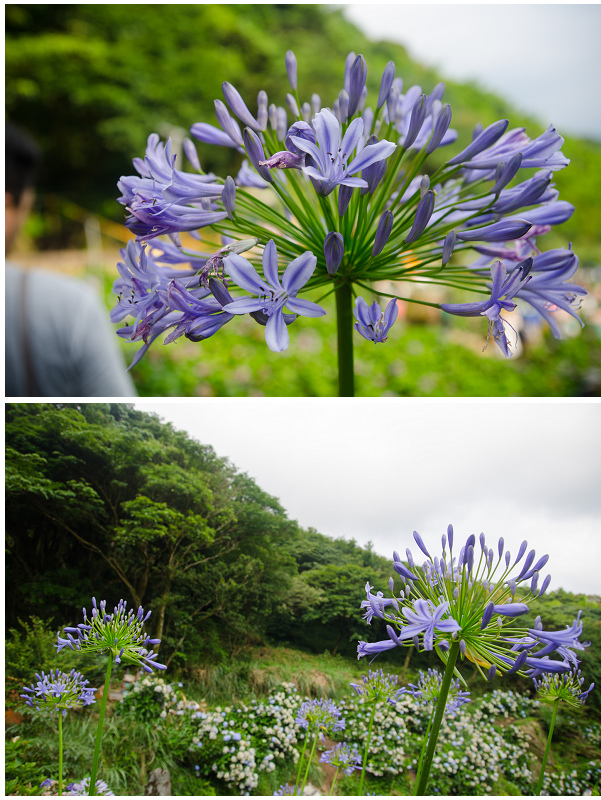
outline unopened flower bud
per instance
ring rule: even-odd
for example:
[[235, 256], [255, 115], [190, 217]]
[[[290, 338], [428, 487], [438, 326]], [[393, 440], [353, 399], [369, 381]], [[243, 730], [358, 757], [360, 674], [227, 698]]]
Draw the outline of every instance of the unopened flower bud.
[[389, 61], [384, 69], [376, 108], [380, 109], [386, 101], [394, 80], [395, 74], [395, 65], [393, 61]]
[[295, 98], [292, 94], [288, 93], [286, 96], [286, 101], [289, 108], [293, 116], [298, 117], [300, 116], [298, 105]]
[[414, 243], [424, 231], [432, 215], [434, 208], [434, 191], [429, 190], [423, 198], [419, 202], [416, 210], [414, 222], [410, 231], [404, 240], [406, 244]]
[[497, 669], [496, 665], [492, 665], [488, 671], [487, 676], [487, 680], [490, 681], [494, 678], [496, 673]]
[[347, 210], [352, 196], [353, 188], [345, 185], [341, 185], [339, 189], [338, 210], [338, 215], [342, 218], [345, 214]]
[[415, 141], [424, 123], [426, 115], [426, 98], [423, 93], [413, 107], [410, 120], [408, 132], [403, 143], [404, 149], [409, 149]]
[[297, 90], [297, 61], [294, 52], [290, 50], [288, 50], [285, 57], [286, 69], [290, 85], [293, 90]]
[[366, 83], [367, 71], [366, 62], [363, 55], [358, 55], [354, 61], [350, 71], [348, 110], [347, 108], [348, 117], [352, 117], [358, 108]]
[[222, 200], [228, 216], [232, 220], [234, 219], [235, 207], [236, 188], [235, 183], [232, 177], [228, 176], [225, 181], [222, 196]]
[[379, 221], [372, 251], [372, 256], [376, 256], [381, 253], [391, 234], [394, 220], [392, 212], [387, 209], [382, 215]]
[[324, 243], [324, 252], [328, 274], [335, 274], [338, 270], [344, 254], [344, 240], [342, 236], [339, 232], [329, 232], [326, 237]]
[[202, 170], [201, 169], [200, 161], [199, 160], [196, 149], [192, 141], [187, 137], [185, 137], [182, 143], [182, 147], [185, 155], [192, 167], [198, 171]]

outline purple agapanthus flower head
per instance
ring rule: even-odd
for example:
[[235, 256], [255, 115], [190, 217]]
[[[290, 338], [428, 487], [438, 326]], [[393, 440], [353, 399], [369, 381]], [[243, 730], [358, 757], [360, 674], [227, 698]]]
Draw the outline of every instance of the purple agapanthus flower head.
[[[443, 678], [443, 675], [437, 670], [429, 668], [427, 672], [419, 671], [419, 678], [416, 684], [409, 684], [407, 691], [416, 699], [425, 705], [436, 705], [439, 696]], [[453, 679], [447, 697], [444, 714], [453, 719], [464, 704], [471, 702], [470, 693], [461, 689], [461, 685], [459, 679]]]
[[333, 732], [345, 729], [345, 721], [342, 717], [340, 709], [329, 699], [317, 699], [315, 700], [305, 701], [300, 707], [297, 713], [296, 724], [304, 728], [309, 732], [321, 733], [324, 738], [326, 733], [329, 737]]
[[237, 299], [223, 306], [223, 310], [231, 314], [243, 314], [257, 312], [264, 314], [267, 318], [265, 334], [268, 346], [272, 351], [279, 352], [288, 349], [289, 337], [284, 316], [284, 308], [297, 315], [315, 317], [321, 316], [326, 313], [324, 309], [312, 302], [298, 297], [298, 292], [307, 282], [315, 270], [317, 259], [311, 252], [307, 252], [290, 262], [283, 274], [280, 282], [277, 251], [274, 241], [270, 240], [265, 247], [262, 262], [264, 278], [260, 276], [252, 264], [245, 258], [236, 254], [230, 254], [224, 259], [225, 271], [238, 286], [258, 296]]
[[367, 675], [362, 676], [362, 684], [351, 683], [350, 685], [357, 694], [362, 697], [368, 702], [388, 702], [394, 705], [397, 701], [399, 697], [407, 691], [404, 687], [398, 687], [398, 675], [384, 673], [381, 669], [373, 672], [370, 670]]
[[320, 762], [325, 763], [342, 770], [344, 774], [351, 775], [355, 769], [361, 769], [362, 760], [356, 744], [349, 744], [344, 742], [336, 744], [333, 748], [322, 753], [320, 758]]
[[595, 685], [592, 682], [587, 690], [583, 690], [584, 680], [581, 670], [574, 666], [567, 672], [560, 674], [543, 673], [541, 679], [532, 678], [537, 692], [541, 699], [551, 702], [562, 700], [575, 707], [584, 705]]
[[[577, 661], [573, 650], [583, 649], [587, 643], [580, 643], [581, 628], [580, 617], [565, 631], [547, 633], [538, 619], [534, 629], [521, 627], [518, 619], [529, 610], [529, 601], [545, 593], [551, 579], [548, 575], [538, 588], [539, 573], [547, 564], [548, 554], [537, 559], [534, 549], [527, 552], [528, 543], [523, 540], [514, 559], [506, 548], [506, 540], [502, 536], [495, 547], [488, 546], [484, 534], [468, 536], [462, 547], [451, 525], [441, 539], [442, 552], [439, 557], [416, 531], [413, 538], [426, 559], [420, 567], [408, 547], [406, 563], [395, 551], [392, 564], [404, 587], [397, 596], [394, 592], [394, 581], [389, 582], [390, 594], [386, 599], [381, 592], [374, 593], [369, 581], [366, 586], [367, 600], [362, 602], [367, 622], [376, 617], [386, 623], [387, 639], [375, 643], [358, 642], [358, 657], [371, 656], [399, 647], [416, 647], [436, 651], [445, 664], [453, 649], [456, 656], [472, 662], [483, 676], [497, 674], [539, 675], [545, 672], [561, 674]], [[548, 658], [555, 652], [562, 660]]]
[[116, 663], [136, 666], [149, 673], [156, 669], [166, 670], [166, 666], [156, 662], [157, 654], [147, 647], [160, 644], [160, 640], [151, 638], [143, 629], [144, 623], [151, 615], [150, 610], [145, 614], [141, 605], [136, 612], [127, 609], [127, 601], [121, 600], [111, 613], [107, 613], [105, 599], [98, 604], [92, 597], [92, 609], [90, 619], [84, 607], [83, 612], [84, 622], [74, 627], [65, 627], [66, 638], [57, 637], [57, 653], [66, 647], [76, 651], [104, 654], [108, 653]]
[[24, 687], [23, 691], [27, 693], [22, 695], [27, 705], [38, 710], [47, 710], [55, 714], [58, 709], [65, 717], [67, 709], [91, 704], [95, 702], [95, 694], [96, 690], [88, 686], [89, 681], [83, 678], [82, 674], [73, 669], [68, 673], [61, 672], [58, 668], [47, 675], [42, 671], [41, 675], [36, 673], [37, 683]]
[[[67, 792], [68, 796], [89, 796], [90, 782], [90, 777], [86, 777], [77, 783], [75, 781], [67, 786]], [[96, 796], [115, 796], [114, 792], [110, 790], [106, 783], [102, 780], [96, 780]]]

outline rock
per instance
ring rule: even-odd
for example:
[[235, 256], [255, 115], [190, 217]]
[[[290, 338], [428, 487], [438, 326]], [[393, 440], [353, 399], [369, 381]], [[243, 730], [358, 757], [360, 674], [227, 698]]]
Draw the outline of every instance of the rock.
[[123, 677], [123, 682], [126, 683], [135, 683], [136, 679], [137, 678], [133, 675], [129, 673], [125, 673]]
[[145, 796], [171, 796], [170, 772], [167, 769], [157, 768], [150, 773], [149, 780], [145, 789]]
[[314, 787], [311, 783], [306, 783], [303, 793], [303, 796], [322, 796], [318, 788]]

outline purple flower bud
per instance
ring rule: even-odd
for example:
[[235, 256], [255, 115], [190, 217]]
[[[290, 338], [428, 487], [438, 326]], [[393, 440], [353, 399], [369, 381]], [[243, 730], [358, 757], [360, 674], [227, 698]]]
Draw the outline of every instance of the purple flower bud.
[[380, 254], [389, 238], [392, 231], [393, 223], [393, 215], [391, 211], [387, 209], [382, 215], [379, 221], [372, 251], [372, 256], [376, 256]]
[[230, 219], [233, 220], [235, 211], [235, 204], [236, 188], [235, 183], [232, 177], [228, 176], [225, 181], [222, 196], [223, 204]]
[[338, 215], [342, 218], [346, 212], [352, 196], [353, 188], [345, 185], [340, 185], [339, 189], [338, 210]]
[[288, 128], [288, 124], [286, 112], [283, 107], [278, 107], [277, 111], [277, 115], [276, 134], [278, 141], [283, 141], [285, 137]]
[[288, 50], [285, 57], [286, 68], [288, 79], [292, 89], [295, 90], [297, 89], [297, 61], [294, 52], [290, 50]]
[[268, 107], [268, 113], [269, 123], [274, 131], [277, 127], [278, 112], [276, 104], [270, 104]]
[[423, 93], [413, 107], [410, 120], [408, 131], [402, 146], [407, 150], [413, 145], [424, 123], [426, 115], [426, 97]]
[[479, 537], [480, 546], [483, 551], [485, 547], [485, 537], [483, 533], [481, 533]]
[[299, 149], [294, 143], [291, 137], [297, 137], [307, 141], [316, 142], [316, 137], [314, 129], [307, 123], [303, 121], [297, 121], [290, 126], [285, 136], [285, 143], [289, 152], [304, 156], [304, 152]]
[[294, 117], [300, 117], [299, 109], [296, 100], [292, 94], [288, 93], [286, 96], [286, 100], [288, 107]]
[[94, 609], [98, 608], [97, 607], [95, 597], [92, 597], [92, 604]]
[[306, 102], [302, 104], [301, 113], [303, 121], [309, 123], [311, 118], [312, 110], [310, 104]]
[[384, 69], [377, 103], [377, 109], [380, 109], [386, 101], [392, 85], [395, 75], [395, 65], [393, 61], [389, 61]]
[[518, 671], [522, 667], [526, 660], [528, 656], [529, 650], [525, 648], [518, 656], [515, 661], [513, 665], [506, 673], [508, 675], [513, 674]]
[[492, 145], [503, 135], [508, 125], [508, 120], [502, 120], [493, 123], [475, 137], [470, 145], [459, 154], [447, 162], [450, 165], [458, 164], [468, 160]]
[[223, 130], [237, 146], [242, 146], [242, 140], [240, 128], [238, 124], [231, 116], [225, 104], [221, 100], [217, 99], [214, 102], [215, 114], [220, 125]]
[[515, 580], [512, 580], [508, 581], [508, 585], [512, 598], [515, 594], [517, 588]]
[[403, 642], [399, 639], [397, 634], [395, 630], [390, 625], [386, 625], [386, 630], [389, 637], [397, 646], [402, 646]]
[[[411, 551], [407, 547], [406, 552], [407, 560], [410, 567], [413, 568], [414, 566], [414, 562], [413, 557]], [[399, 559], [396, 560], [400, 560], [400, 557]]]
[[471, 544], [467, 549], [467, 561], [468, 573], [471, 573], [473, 568], [474, 554], [474, 548]]
[[326, 237], [324, 243], [324, 252], [328, 274], [335, 274], [338, 270], [344, 254], [344, 240], [342, 235], [338, 232], [329, 232]]
[[520, 167], [522, 159], [522, 154], [518, 153], [510, 159], [507, 165], [502, 162], [498, 165], [495, 184], [491, 191], [495, 194], [499, 194], [503, 188], [505, 188], [517, 173]]
[[519, 549], [518, 554], [514, 563], [514, 566], [517, 565], [523, 556], [527, 548], [527, 540], [524, 540], [521, 544]]
[[488, 671], [487, 676], [487, 680], [490, 681], [494, 678], [496, 673], [497, 669], [496, 665], [492, 665]]
[[467, 539], [465, 547], [466, 551], [469, 546], [475, 547], [475, 543], [476, 539], [475, 534], [471, 534]]
[[417, 580], [417, 577], [400, 561], [394, 561], [393, 564], [393, 569], [400, 575], [408, 580]]
[[451, 108], [449, 104], [446, 104], [440, 113], [436, 122], [432, 136], [428, 144], [426, 151], [428, 155], [435, 151], [440, 144], [450, 125], [452, 114]]
[[266, 105], [260, 104], [258, 107], [257, 117], [261, 130], [262, 131], [266, 131], [268, 122], [268, 113]]
[[367, 71], [366, 62], [363, 55], [358, 55], [354, 61], [350, 71], [349, 82], [349, 94], [348, 117], [352, 117], [358, 108], [362, 93], [366, 84]]
[[123, 654], [124, 650], [124, 649], [122, 646], [118, 655], [115, 659], [116, 664], [117, 663], [121, 663], [121, 658]]
[[539, 573], [535, 572], [531, 582], [530, 590], [532, 593], [536, 592], [538, 585], [538, 581]]
[[551, 579], [551, 575], [547, 575], [544, 580], [540, 591], [538, 595], [539, 597], [543, 595], [546, 591], [549, 585]]
[[348, 92], [350, 89], [350, 75], [351, 69], [357, 56], [355, 52], [351, 51], [347, 56], [345, 60], [344, 74], [343, 85], [344, 90]]
[[340, 123], [343, 124], [348, 120], [349, 116], [348, 112], [349, 106], [349, 96], [347, 91], [341, 90], [339, 94], [338, 99], [335, 104], [335, 108], [337, 104], [338, 112], [338, 118]]
[[245, 128], [243, 134], [244, 145], [249, 158], [255, 168], [261, 177], [269, 183], [273, 183], [273, 178], [268, 168], [260, 164], [265, 158], [263, 147], [256, 133], [249, 128]]
[[430, 190], [419, 202], [416, 211], [413, 225], [409, 233], [404, 240], [406, 244], [412, 243], [418, 239], [425, 229], [432, 215], [434, 207], [434, 191]]
[[459, 643], [461, 655], [465, 656], [466, 650], [466, 644], [465, 640], [461, 639]]
[[535, 551], [531, 550], [528, 554], [525, 561], [521, 571], [515, 581], [519, 581], [523, 579], [525, 574], [527, 573], [534, 559], [535, 555]]
[[443, 553], [445, 551], [447, 538], [446, 534], [443, 534], [441, 538], [442, 548]]
[[394, 591], [394, 580], [391, 576], [389, 579], [389, 588], [391, 593], [395, 592]]
[[226, 81], [222, 85], [222, 90], [228, 106], [235, 115], [247, 126], [257, 131], [261, 130], [257, 120], [253, 117], [239, 93], [232, 84]]
[[450, 647], [448, 640], [444, 639], [437, 643], [438, 648], [445, 653]]
[[460, 591], [458, 586], [456, 586], [453, 591], [453, 596], [455, 600], [457, 600], [459, 596]]
[[516, 617], [524, 614], [528, 612], [529, 608], [525, 603], [513, 603], [511, 604], [502, 604], [494, 606], [494, 612], [501, 615], [511, 617]]
[[423, 541], [420, 535], [415, 530], [412, 535], [418, 546], [426, 556], [432, 560], [432, 558], [427, 550]]
[[317, 114], [321, 109], [321, 100], [318, 94], [314, 93], [311, 97], [311, 107], [314, 114]]
[[532, 224], [524, 219], [506, 219], [481, 228], [472, 229], [458, 232], [456, 237], [464, 241], [477, 241], [496, 242], [513, 240], [521, 237], [530, 230]]
[[399, 561], [401, 560], [400, 556], [397, 551], [393, 551], [393, 561]]
[[447, 530], [448, 541], [449, 545], [449, 549], [452, 550], [453, 542], [453, 528], [452, 524], [449, 524]]
[[491, 619], [495, 609], [494, 603], [492, 601], [487, 604], [484, 612], [481, 624], [481, 630], [484, 630], [487, 626]]
[[192, 140], [185, 136], [182, 143], [183, 150], [185, 155], [192, 167], [198, 171], [201, 171], [201, 167], [197, 152]]

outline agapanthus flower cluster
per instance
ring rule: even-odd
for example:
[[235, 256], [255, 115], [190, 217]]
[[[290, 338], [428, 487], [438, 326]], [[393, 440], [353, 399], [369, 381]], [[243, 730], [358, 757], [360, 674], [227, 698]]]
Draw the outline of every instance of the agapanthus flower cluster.
[[343, 743], [338, 743], [331, 749], [326, 751], [321, 754], [320, 761], [328, 764], [342, 770], [344, 774], [351, 775], [357, 769], [361, 769], [361, 757], [358, 751], [357, 745]]
[[38, 710], [47, 710], [55, 714], [57, 709], [62, 711], [62, 715], [66, 717], [67, 709], [91, 704], [95, 702], [95, 689], [88, 686], [89, 681], [83, 678], [82, 674], [73, 669], [68, 673], [61, 672], [58, 668], [47, 675], [42, 671], [41, 675], [36, 672], [37, 683], [24, 687], [23, 691], [27, 693], [22, 695], [27, 705]]
[[478, 549], [475, 534], [470, 535], [463, 546], [454, 548], [453, 526], [441, 539], [442, 556], [432, 556], [419, 534], [414, 532], [415, 543], [426, 558], [420, 567], [414, 560], [412, 552], [407, 548], [405, 563], [397, 552], [393, 553], [393, 567], [405, 587], [395, 596], [393, 578], [389, 580], [390, 598], [381, 593], [373, 594], [369, 582], [366, 587], [367, 600], [362, 602], [367, 623], [375, 616], [385, 621], [388, 639], [374, 643], [359, 642], [358, 657], [377, 654], [398, 647], [416, 646], [421, 650], [435, 650], [445, 665], [452, 642], [458, 644], [461, 658], [473, 662], [481, 673], [490, 679], [496, 674], [520, 674], [533, 677], [547, 672], [566, 673], [578, 662], [574, 651], [588, 646], [578, 640], [583, 630], [579, 619], [564, 632], [545, 631], [539, 619], [534, 630], [521, 627], [514, 621], [529, 610], [528, 602], [545, 593], [552, 576], [547, 575], [539, 588], [539, 574], [549, 560], [547, 554], [537, 559], [535, 550], [527, 551], [527, 541], [522, 542], [514, 559], [506, 550], [502, 536], [495, 547], [487, 546], [484, 534], [480, 534]]
[[299, 787], [295, 784], [288, 784], [288, 783], [280, 786], [279, 790], [274, 792], [273, 796], [299, 796], [302, 794]]
[[152, 672], [153, 668], [166, 670], [166, 666], [156, 662], [157, 655], [148, 647], [160, 643], [160, 640], [150, 638], [144, 631], [144, 622], [150, 617], [150, 610], [145, 616], [143, 608], [139, 607], [137, 613], [132, 610], [127, 611], [127, 602], [121, 599], [111, 614], [106, 612], [106, 601], [101, 601], [97, 607], [95, 598], [92, 598], [92, 606], [91, 618], [87, 617], [86, 608], [83, 609], [84, 622], [72, 627], [65, 627], [66, 639], [58, 635], [57, 653], [66, 647], [83, 652], [92, 653], [110, 653], [116, 663], [137, 666], [147, 672]]
[[341, 716], [341, 712], [334, 702], [328, 699], [320, 699], [305, 701], [298, 710], [296, 720], [296, 724], [304, 728], [309, 732], [318, 732], [324, 737], [345, 728], [345, 721]]
[[[409, 684], [407, 691], [416, 699], [427, 706], [435, 706], [439, 696], [443, 679], [443, 675], [437, 670], [430, 668], [425, 672], [419, 670], [419, 679], [416, 684]], [[459, 679], [453, 679], [447, 697], [444, 714], [453, 718], [463, 706], [471, 701], [469, 692], [462, 690]]]
[[577, 707], [584, 705], [595, 684], [591, 683], [587, 690], [583, 690], [584, 679], [580, 670], [573, 667], [569, 672], [562, 674], [555, 674], [543, 673], [540, 679], [532, 678], [538, 695], [541, 699], [551, 702], [562, 700], [570, 705]]
[[[86, 777], [82, 781], [69, 783], [66, 787], [66, 792], [63, 792], [63, 795], [70, 796], [89, 796], [89, 788], [90, 778]], [[115, 796], [114, 792], [110, 790], [105, 781], [101, 780], [96, 780], [96, 796]], [[58, 781], [54, 779], [47, 779], [39, 785], [44, 790], [41, 794], [46, 795], [46, 789], [51, 795], [56, 792], [58, 788]]]
[[364, 698], [366, 702], [389, 702], [393, 704], [397, 702], [398, 698], [408, 690], [403, 687], [398, 687], [398, 676], [386, 673], [381, 669], [372, 672], [370, 669], [367, 675], [362, 676], [362, 684], [349, 683], [355, 693]]
[[[126, 223], [137, 239], [124, 250], [114, 291], [120, 298], [111, 318], [116, 322], [130, 315], [135, 321], [117, 331], [122, 338], [143, 343], [136, 362], [159, 335], [169, 331], [166, 343], [182, 335], [195, 342], [211, 337], [236, 316], [248, 315], [265, 327], [268, 348], [280, 352], [289, 346], [288, 326], [300, 316], [320, 317], [325, 310], [301, 293], [336, 294], [338, 313], [343, 313], [351, 337], [353, 298], [357, 333], [376, 343], [385, 342], [398, 314], [396, 298], [413, 301], [411, 283], [439, 284], [454, 291], [474, 291], [480, 298], [473, 303], [443, 303], [439, 307], [449, 314], [486, 317], [490, 335], [508, 357], [514, 339], [506, 316], [522, 301], [531, 305], [550, 325], [554, 336], [562, 335], [553, 314], [560, 308], [574, 317], [585, 288], [571, 282], [579, 261], [571, 249], [540, 250], [540, 241], [553, 225], [569, 220], [574, 206], [559, 200], [552, 175], [570, 163], [561, 150], [564, 140], [552, 125], [533, 141], [523, 128], [510, 128], [507, 119], [473, 129], [472, 141], [457, 152], [450, 105], [443, 102], [444, 83], [425, 91], [419, 86], [405, 87], [391, 60], [383, 71], [378, 94], [370, 98], [367, 86], [368, 69], [363, 55], [348, 54], [339, 86], [325, 99], [298, 84], [295, 55], [289, 50], [284, 60], [291, 88], [284, 105], [270, 102], [265, 91], [259, 91], [255, 112], [231, 83], [223, 82], [223, 100], [214, 100], [216, 123], [196, 122], [190, 133], [203, 146], [229, 147], [241, 154], [239, 172], [224, 178], [203, 171], [194, 142], [186, 138], [183, 147], [192, 172], [177, 168], [170, 141], [163, 145], [157, 134], [150, 134], [144, 158], [133, 159], [137, 175], [121, 177], [119, 185], [128, 214]], [[445, 164], [436, 170], [427, 163], [433, 152], [452, 147]], [[386, 309], [363, 298], [365, 292], [388, 298]], [[215, 233], [222, 237], [222, 246], [215, 246]], [[379, 290], [385, 280], [390, 294]], [[538, 170], [525, 178], [522, 170]], [[469, 252], [478, 254], [469, 264]]]

